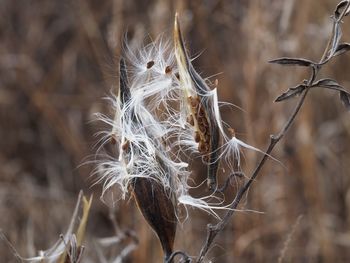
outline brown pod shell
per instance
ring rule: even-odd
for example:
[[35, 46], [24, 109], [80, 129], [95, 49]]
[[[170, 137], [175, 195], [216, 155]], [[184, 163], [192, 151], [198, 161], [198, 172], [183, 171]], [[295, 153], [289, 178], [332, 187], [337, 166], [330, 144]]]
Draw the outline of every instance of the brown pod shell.
[[[207, 166], [207, 180], [208, 188], [212, 190], [216, 189], [217, 183], [216, 177], [219, 165], [218, 157], [220, 153], [220, 141], [221, 137], [218, 124], [215, 117], [215, 113], [213, 109], [213, 102], [207, 95], [211, 90], [202, 77], [195, 70], [187, 53], [182, 36], [177, 14], [175, 15], [174, 32], [174, 42], [176, 59], [178, 64], [182, 66], [183, 70], [182, 74], [184, 74], [183, 79], [190, 80], [194, 86], [196, 94], [188, 98], [192, 111], [196, 111], [194, 118], [206, 128], [206, 133], [210, 136], [210, 140], [205, 139], [209, 147], [204, 147], [199, 144], [199, 151], [203, 154], [209, 154], [209, 162]], [[206, 121], [199, 121], [199, 119], [206, 119]], [[204, 137], [202, 133], [200, 137]]]
[[203, 125], [201, 125], [200, 124], [199, 129], [203, 135], [204, 134], [207, 133], [207, 127]]
[[207, 152], [206, 151], [209, 147], [204, 141], [200, 141], [198, 147], [198, 151], [203, 154]]
[[194, 119], [192, 115], [187, 116], [187, 119], [186, 119], [188, 123], [192, 126], [194, 126]]
[[197, 131], [196, 130], [194, 137], [196, 143], [199, 143], [201, 140], [200, 133]]
[[131, 186], [133, 190], [133, 195], [139, 209], [147, 222], [158, 236], [166, 259], [172, 254], [173, 250], [177, 224], [176, 209], [170, 196], [174, 195], [166, 191], [162, 185], [154, 179], [144, 178], [136, 178]]

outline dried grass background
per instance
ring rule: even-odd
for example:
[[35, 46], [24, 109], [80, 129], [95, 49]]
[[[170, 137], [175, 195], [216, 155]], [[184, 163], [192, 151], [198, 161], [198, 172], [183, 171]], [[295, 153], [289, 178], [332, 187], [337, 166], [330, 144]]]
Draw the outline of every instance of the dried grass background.
[[[101, 186], [91, 187], [90, 171], [94, 168], [88, 165], [78, 168], [85, 158], [94, 153], [95, 134], [101, 127], [90, 122], [95, 111], [108, 112], [107, 105], [102, 99], [117, 83], [117, 68], [113, 60], [120, 55], [120, 40], [127, 29], [133, 44], [154, 38], [161, 33], [171, 36], [174, 12], [179, 11], [187, 44], [193, 56], [201, 54], [194, 62], [202, 75], [207, 76], [223, 73], [211, 79], [219, 78], [219, 99], [236, 104], [246, 111], [223, 108], [223, 118], [234, 127], [238, 134], [249, 143], [262, 149], [268, 144], [269, 135], [278, 131], [292, 109], [294, 100], [278, 104], [272, 101], [284, 90], [298, 83], [306, 76], [304, 70], [278, 67], [266, 63], [270, 59], [283, 56], [298, 56], [315, 59], [320, 57], [331, 29], [330, 17], [338, 1], [324, 0], [280, 0], [184, 1], [156, 0], [152, 1], [18, 0], [1, 0], [0, 6], [0, 227], [22, 256], [33, 256], [38, 249], [48, 249], [67, 227], [80, 188], [87, 194], [94, 193], [95, 198], [89, 220], [84, 262], [99, 262], [92, 240], [101, 237], [112, 236], [114, 232], [108, 209], [98, 198]], [[245, 207], [265, 213], [236, 213], [231, 223], [219, 237], [208, 258], [215, 262], [350, 262], [350, 115], [340, 103], [336, 93], [321, 90], [312, 92], [288, 135], [279, 145], [273, 153], [286, 167], [270, 160], [244, 202]], [[161, 251], [157, 239], [138, 212], [133, 201], [129, 200], [115, 210], [117, 223], [124, 229], [134, 229], [139, 239], [139, 246], [125, 262], [161, 262]], [[185, 250], [191, 255], [197, 255], [206, 233], [205, 225], [213, 219], [205, 214], [190, 211], [190, 217], [178, 230], [176, 248]], [[329, 64], [323, 76], [331, 77], [350, 90], [350, 56], [345, 55]], [[0, 262], [15, 262], [12, 252], [2, 241], [0, 245]], [[245, 171], [251, 171], [259, 155], [245, 152]], [[344, 40], [350, 43], [350, 22], [347, 17], [344, 26]], [[194, 177], [198, 183], [204, 178], [205, 169], [194, 170]], [[237, 188], [232, 186], [232, 197]]]

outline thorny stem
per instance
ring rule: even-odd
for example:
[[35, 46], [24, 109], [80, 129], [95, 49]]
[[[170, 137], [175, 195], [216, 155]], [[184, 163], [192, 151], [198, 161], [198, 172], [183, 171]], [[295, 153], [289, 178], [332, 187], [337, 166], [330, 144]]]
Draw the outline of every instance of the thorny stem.
[[[301, 96], [294, 110], [278, 134], [270, 136], [270, 142], [264, 155], [256, 167], [248, 181], [240, 188], [235, 197], [228, 210], [221, 221], [215, 225], [208, 224], [207, 229], [207, 235], [206, 240], [202, 247], [199, 255], [197, 259], [197, 263], [203, 262], [204, 258], [216, 237], [225, 227], [230, 221], [230, 220], [237, 208], [244, 195], [250, 187], [255, 179], [259, 174], [262, 168], [268, 159], [272, 151], [277, 144], [285, 135], [294, 121], [299, 112], [303, 105], [306, 97], [311, 87], [314, 83], [317, 76], [322, 66], [329, 60], [327, 57], [327, 53], [330, 47], [333, 38], [335, 33], [333, 28], [332, 33], [327, 45], [318, 65], [313, 65], [311, 74], [306, 84], [305, 90], [301, 94]], [[339, 24], [345, 15], [350, 5], [349, 1], [340, 15], [334, 22], [335, 23]]]

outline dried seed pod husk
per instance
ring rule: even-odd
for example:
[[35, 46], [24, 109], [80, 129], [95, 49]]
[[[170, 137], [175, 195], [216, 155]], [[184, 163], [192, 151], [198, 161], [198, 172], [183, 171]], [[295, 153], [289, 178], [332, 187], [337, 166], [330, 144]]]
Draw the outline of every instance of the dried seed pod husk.
[[[130, 91], [128, 87], [128, 83], [127, 70], [125, 61], [122, 57], [119, 62], [119, 85], [118, 96], [121, 106], [122, 107], [126, 102], [130, 100], [131, 96], [131, 95]], [[119, 140], [117, 133], [116, 127], [114, 126], [113, 126], [111, 134], [110, 142], [112, 145], [116, 145], [118, 140]], [[118, 114], [115, 114], [114, 121], [115, 121], [119, 118]]]
[[121, 57], [119, 64], [119, 75], [120, 73], [119, 80], [119, 96], [122, 104], [126, 103], [131, 98], [131, 94], [129, 89], [128, 86], [128, 81], [126, 64], [124, 59], [122, 58]]
[[[219, 164], [218, 159], [220, 152], [219, 148], [220, 140], [220, 133], [218, 124], [215, 117], [213, 101], [208, 94], [211, 90], [205, 82], [196, 71], [192, 65], [188, 55], [187, 54], [182, 36], [177, 14], [175, 15], [174, 34], [175, 54], [182, 82], [185, 87], [193, 86], [196, 96], [188, 96], [188, 102], [192, 111], [194, 118], [205, 118], [209, 128], [206, 127], [205, 132], [210, 136], [208, 151], [206, 152], [202, 152], [202, 154], [209, 155], [208, 169], [207, 174], [207, 181], [208, 187], [212, 190], [216, 188], [217, 181], [216, 178]], [[197, 130], [195, 137], [196, 143], [198, 138], [197, 132], [200, 132], [200, 141], [206, 141], [205, 136], [202, 132]], [[195, 120], [195, 125], [197, 122], [197, 129], [199, 129], [198, 124], [198, 120]]]
[[157, 235], [160, 241], [166, 259], [169, 258], [173, 251], [173, 247], [175, 238], [177, 223], [176, 211], [172, 199], [173, 193], [168, 191], [156, 180], [149, 178], [136, 178], [131, 186], [133, 190], [133, 195], [140, 211], [147, 222], [150, 225]]
[[[133, 179], [129, 186], [138, 207], [142, 215], [157, 235], [160, 241], [165, 257], [166, 259], [172, 254], [176, 231], [177, 224], [176, 209], [176, 201], [175, 194], [171, 191], [172, 187], [171, 176], [168, 176], [170, 187], [166, 188], [164, 186], [160, 181], [151, 177], [143, 178], [141, 177]], [[125, 62], [122, 58], [120, 61], [120, 86], [119, 93], [120, 101], [122, 105], [126, 104], [131, 98], [131, 94], [127, 82], [127, 74]], [[132, 141], [125, 140], [121, 147], [125, 154], [125, 158], [128, 159], [128, 153], [134, 145]], [[148, 134], [151, 140], [157, 143], [157, 147], [160, 151], [165, 152], [162, 141], [153, 140], [152, 134]], [[135, 126], [143, 126], [139, 119], [134, 112], [131, 112], [133, 122]], [[166, 174], [169, 174], [161, 158], [156, 158], [162, 171], [166, 171]], [[147, 66], [152, 67], [154, 63], [151, 60]]]

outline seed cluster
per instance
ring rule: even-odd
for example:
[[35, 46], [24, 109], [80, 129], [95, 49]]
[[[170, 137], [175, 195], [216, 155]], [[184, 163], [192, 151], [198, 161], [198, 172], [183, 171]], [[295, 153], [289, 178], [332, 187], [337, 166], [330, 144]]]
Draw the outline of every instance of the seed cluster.
[[192, 113], [188, 116], [187, 120], [190, 125], [195, 126], [195, 119], [198, 128], [195, 132], [194, 136], [195, 140], [198, 144], [198, 150], [203, 156], [204, 161], [209, 162], [210, 144], [211, 144], [210, 129], [208, 118], [205, 109], [200, 100], [198, 96], [194, 97], [190, 96], [188, 99], [189, 104], [191, 108]]

